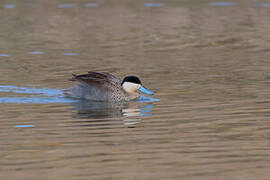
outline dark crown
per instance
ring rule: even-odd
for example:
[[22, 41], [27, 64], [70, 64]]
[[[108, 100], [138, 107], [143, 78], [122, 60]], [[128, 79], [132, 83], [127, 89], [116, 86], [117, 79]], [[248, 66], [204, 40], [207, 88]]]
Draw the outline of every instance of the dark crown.
[[124, 82], [129, 82], [137, 84], [141, 84], [141, 82], [139, 78], [135, 76], [128, 76], [124, 78], [121, 84], [122, 86]]

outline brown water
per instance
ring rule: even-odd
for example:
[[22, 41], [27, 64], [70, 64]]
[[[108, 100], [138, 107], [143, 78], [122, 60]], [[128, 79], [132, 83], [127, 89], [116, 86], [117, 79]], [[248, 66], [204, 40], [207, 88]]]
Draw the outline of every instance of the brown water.
[[[270, 5], [265, 1], [236, 0], [222, 4], [207, 0], [128, 1], [119, 0], [75, 1], [10, 1], [0, 2], [0, 121], [0, 179], [32, 180], [41, 179], [184, 179], [213, 179], [248, 180], [269, 179], [270, 175], [270, 54]], [[131, 102], [127, 104], [114, 104], [83, 102], [70, 102], [57, 97], [47, 97], [48, 103], [40, 102], [45, 97], [30, 93], [47, 87], [51, 91], [72, 86], [67, 80], [72, 73], [84, 73], [90, 70], [110, 72], [120, 77], [130, 74], [138, 75], [146, 87], [156, 92], [155, 98], [161, 101], [139, 102]], [[13, 90], [20, 87], [25, 88], [23, 94]]]

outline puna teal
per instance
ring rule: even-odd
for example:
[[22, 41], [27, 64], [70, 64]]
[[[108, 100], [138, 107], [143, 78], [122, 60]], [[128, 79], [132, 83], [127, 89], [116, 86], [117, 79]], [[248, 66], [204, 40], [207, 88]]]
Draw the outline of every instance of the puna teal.
[[106, 101], [113, 102], [124, 101], [128, 101], [139, 97], [138, 91], [149, 95], [153, 95], [154, 93], [143, 86], [139, 78], [135, 76], [129, 76], [125, 77], [122, 81], [117, 77], [109, 73], [103, 72], [98, 72], [90, 71], [86, 74], [79, 75], [73, 74], [69, 80], [78, 82], [78, 84], [68, 89], [64, 90], [65, 96], [75, 98], [81, 98], [96, 101]]

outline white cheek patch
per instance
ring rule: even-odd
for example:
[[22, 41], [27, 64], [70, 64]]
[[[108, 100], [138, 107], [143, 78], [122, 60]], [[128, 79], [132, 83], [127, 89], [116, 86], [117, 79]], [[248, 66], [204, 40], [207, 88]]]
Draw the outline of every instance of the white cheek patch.
[[131, 92], [131, 93], [136, 91], [140, 88], [140, 84], [137, 84], [129, 82], [124, 82], [122, 86], [123, 86], [124, 90], [127, 92]]

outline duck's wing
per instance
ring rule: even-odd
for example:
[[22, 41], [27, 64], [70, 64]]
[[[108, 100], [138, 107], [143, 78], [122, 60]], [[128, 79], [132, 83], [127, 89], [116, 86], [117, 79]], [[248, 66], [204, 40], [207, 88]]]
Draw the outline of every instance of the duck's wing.
[[95, 77], [103, 79], [106, 79], [115, 83], [117, 83], [121, 84], [121, 80], [117, 77], [109, 73], [105, 72], [100, 72], [88, 71], [88, 74]]
[[108, 88], [117, 86], [118, 88], [122, 88], [120, 79], [113, 75], [105, 72], [97, 72], [89, 71], [88, 74], [84, 74], [80, 75], [72, 74], [72, 78], [68, 80], [75, 81], [76, 81], [82, 84], [87, 85], [93, 86], [101, 88], [105, 87]]

